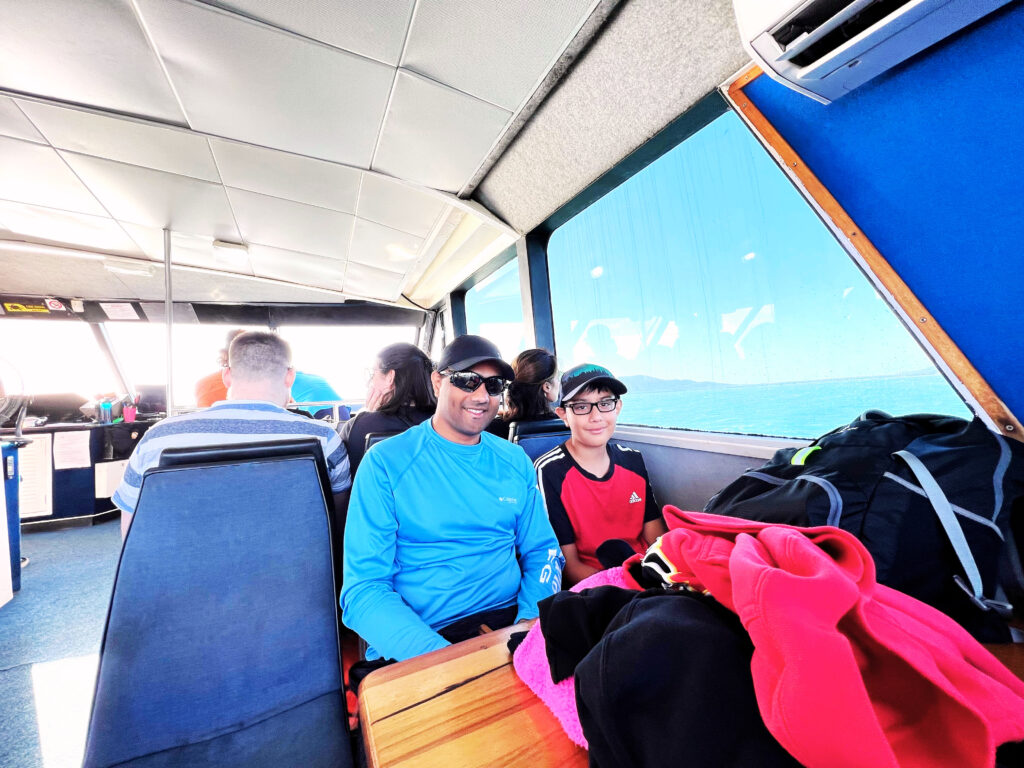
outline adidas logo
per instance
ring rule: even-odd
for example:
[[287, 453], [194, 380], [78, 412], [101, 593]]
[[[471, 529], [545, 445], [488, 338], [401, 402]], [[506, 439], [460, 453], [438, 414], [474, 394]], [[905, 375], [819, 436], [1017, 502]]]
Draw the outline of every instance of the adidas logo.
[[641, 497], [634, 491], [631, 495], [629, 502], [630, 504], [634, 503], [638, 503], [642, 502]]

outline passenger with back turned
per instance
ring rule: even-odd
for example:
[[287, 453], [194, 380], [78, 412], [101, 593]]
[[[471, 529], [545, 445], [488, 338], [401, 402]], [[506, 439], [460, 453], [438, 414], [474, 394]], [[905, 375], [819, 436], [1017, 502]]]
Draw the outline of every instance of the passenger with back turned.
[[353, 489], [345, 534], [344, 583], [341, 595], [344, 622], [368, 642], [367, 659], [406, 659], [494, 629], [537, 617], [537, 602], [559, 590], [563, 560], [541, 500], [533, 468], [522, 449], [483, 431], [493, 418], [512, 371], [493, 344], [478, 336], [461, 336], [446, 347], [431, 378], [438, 405], [434, 417], [373, 447], [364, 457]]
[[372, 370], [368, 372], [367, 397], [364, 407], [351, 419], [342, 423], [337, 430], [345, 443], [354, 476], [364, 454], [366, 437], [370, 433], [399, 433], [428, 419], [435, 413], [436, 397], [431, 384], [432, 363], [425, 353], [413, 344], [399, 342], [383, 348], [378, 354]]
[[489, 425], [488, 431], [502, 438], [508, 438], [511, 422], [543, 421], [556, 418], [552, 405], [558, 400], [557, 362], [555, 356], [545, 349], [535, 348], [522, 351], [512, 362], [514, 376], [507, 393], [504, 413]]
[[337, 500], [351, 485], [348, 459], [340, 439], [329, 425], [293, 414], [285, 410], [294, 376], [289, 347], [284, 340], [269, 332], [248, 332], [236, 336], [230, 344], [224, 376], [228, 397], [203, 410], [178, 415], [160, 421], [148, 430], [131, 455], [123, 479], [112, 500], [122, 511], [122, 530], [126, 531], [137, 503], [145, 470], [158, 466], [162, 451], [169, 448], [237, 444], [316, 437], [321, 444], [331, 483], [331, 491]]

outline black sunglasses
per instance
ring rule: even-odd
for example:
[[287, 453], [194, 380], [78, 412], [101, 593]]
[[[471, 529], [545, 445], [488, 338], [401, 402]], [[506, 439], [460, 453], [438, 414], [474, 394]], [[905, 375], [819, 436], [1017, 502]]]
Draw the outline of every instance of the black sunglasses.
[[499, 376], [484, 377], [472, 371], [444, 372], [440, 375], [448, 377], [452, 385], [465, 392], [471, 393], [477, 390], [482, 382], [488, 395], [493, 396], [498, 396], [505, 390], [508, 384], [507, 380]]

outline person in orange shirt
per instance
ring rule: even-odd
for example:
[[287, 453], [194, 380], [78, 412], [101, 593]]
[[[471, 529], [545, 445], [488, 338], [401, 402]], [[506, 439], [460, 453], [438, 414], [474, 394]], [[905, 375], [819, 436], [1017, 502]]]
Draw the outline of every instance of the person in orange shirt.
[[243, 333], [240, 328], [229, 332], [226, 339], [225, 347], [218, 351], [218, 361], [220, 369], [200, 379], [195, 386], [195, 397], [197, 406], [203, 408], [213, 405], [213, 403], [227, 399], [227, 389], [222, 378], [224, 369], [227, 365], [228, 348], [235, 337]]

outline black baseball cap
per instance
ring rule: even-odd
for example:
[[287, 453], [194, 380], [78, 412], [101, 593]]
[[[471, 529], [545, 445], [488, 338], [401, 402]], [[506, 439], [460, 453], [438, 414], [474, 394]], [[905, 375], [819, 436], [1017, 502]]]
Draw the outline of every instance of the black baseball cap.
[[589, 385], [601, 385], [619, 397], [627, 392], [627, 388], [622, 382], [615, 378], [609, 370], [601, 366], [594, 364], [585, 363], [574, 367], [563, 373], [560, 380], [561, 392], [560, 404], [563, 404]]
[[463, 371], [483, 362], [491, 362], [497, 367], [501, 376], [510, 381], [514, 379], [514, 372], [511, 366], [501, 358], [501, 354], [496, 345], [481, 336], [473, 335], [463, 335], [456, 338], [443, 349], [436, 367], [436, 371]]

